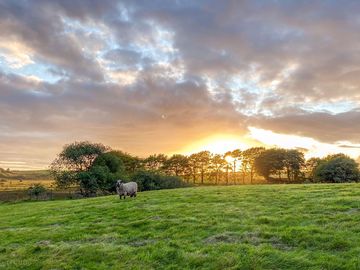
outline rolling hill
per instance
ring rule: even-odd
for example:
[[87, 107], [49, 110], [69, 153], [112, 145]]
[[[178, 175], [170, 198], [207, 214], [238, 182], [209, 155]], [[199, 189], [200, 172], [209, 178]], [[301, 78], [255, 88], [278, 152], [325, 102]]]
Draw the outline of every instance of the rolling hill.
[[38, 180], [49, 179], [51, 178], [50, 173], [48, 170], [38, 170], [18, 171], [15, 170], [13, 171], [8, 171], [0, 168], [0, 178], [6, 180]]

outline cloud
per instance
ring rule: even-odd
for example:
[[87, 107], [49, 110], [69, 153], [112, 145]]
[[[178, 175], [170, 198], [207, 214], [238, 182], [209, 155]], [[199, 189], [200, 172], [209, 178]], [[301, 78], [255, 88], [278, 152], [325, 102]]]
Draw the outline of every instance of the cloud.
[[[224, 133], [246, 132], [243, 124], [244, 118], [235, 109], [230, 100], [225, 97], [214, 100], [203, 85], [199, 85], [194, 82], [187, 82], [174, 84], [171, 80], [159, 82], [148, 80], [144, 80], [127, 87], [116, 84], [101, 83], [96, 85], [78, 82], [58, 82], [57, 84], [37, 83], [22, 77], [7, 75], [0, 82], [0, 111], [1, 141], [5, 144], [2, 149], [9, 149], [9, 143], [15, 152], [22, 153], [24, 144], [37, 146], [41, 143], [45, 145], [52, 145], [58, 152], [63, 144], [76, 140], [84, 140], [99, 141], [141, 155], [156, 152], [175, 152], [194, 140], [209, 136], [213, 132]], [[43, 158], [48, 160], [55, 155], [56, 151], [50, 153]], [[34, 157], [37, 152], [43, 153], [44, 149], [34, 148]], [[35, 144], [28, 144], [28, 140], [32, 140]], [[41, 92], [33, 92], [33, 87]]]
[[[80, 3], [75, 1], [1, 1], [0, 6], [0, 145], [0, 160], [17, 159], [27, 149], [23, 157], [30, 160], [32, 151], [35, 159], [32, 164], [44, 164], [59, 151], [64, 143], [82, 139], [98, 141], [141, 155], [153, 152], [173, 152], [196, 140], [201, 140], [214, 134], [246, 135], [249, 126], [285, 134], [309, 137], [321, 143], [331, 144], [341, 141], [348, 141], [344, 146], [359, 143], [359, 105], [360, 101], [359, 80], [359, 39], [355, 34], [359, 26], [358, 16], [360, 5], [357, 1], [338, 2], [334, 1], [202, 1], [103, 1], [85, 0]], [[38, 149], [41, 144], [49, 145], [48, 150]]]
[[291, 134], [315, 138], [324, 142], [332, 143], [345, 140], [355, 143], [359, 143], [360, 139], [359, 135], [360, 131], [360, 124], [358, 120], [360, 116], [360, 109], [356, 109], [347, 112], [334, 114], [323, 112], [319, 112], [295, 114], [289, 114], [280, 116], [268, 117], [267, 118], [261, 117], [253, 121], [260, 127], [273, 130], [280, 133]]

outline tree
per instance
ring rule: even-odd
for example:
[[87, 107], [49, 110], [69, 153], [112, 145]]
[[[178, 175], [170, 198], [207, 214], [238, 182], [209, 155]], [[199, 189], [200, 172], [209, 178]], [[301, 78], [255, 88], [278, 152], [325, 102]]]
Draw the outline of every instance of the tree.
[[204, 182], [205, 174], [207, 173], [210, 163], [211, 159], [211, 155], [209, 151], [202, 151], [193, 155], [193, 158], [199, 169], [201, 178], [201, 184], [205, 183]]
[[104, 153], [98, 156], [94, 161], [92, 165], [92, 167], [97, 166], [107, 167], [111, 173], [116, 173], [125, 169], [123, 162], [119, 157], [112, 152], [107, 152], [109, 153]]
[[[96, 183], [98, 189], [102, 190], [104, 192], [112, 192], [116, 190], [115, 188], [116, 180], [121, 179], [128, 179], [125, 172], [125, 168], [121, 159], [112, 152], [107, 152], [109, 153], [104, 153], [100, 155], [96, 158], [88, 172], [89, 172], [88, 178], [95, 179]], [[89, 182], [93, 187], [95, 187], [95, 183]], [[88, 184], [84, 186], [89, 186]]]
[[59, 153], [57, 157], [50, 166], [50, 170], [58, 186], [65, 188], [75, 184], [79, 184], [79, 173], [83, 172], [88, 171], [95, 159], [100, 155], [109, 149], [109, 148], [99, 143], [91, 143], [86, 141], [84, 142], [77, 142], [70, 144], [64, 146], [63, 150]]
[[163, 167], [163, 168], [168, 174], [177, 176], [184, 175], [189, 165], [188, 163], [188, 159], [186, 156], [179, 154], [175, 154], [172, 156], [164, 162]]
[[80, 189], [80, 193], [85, 197], [92, 197], [96, 196], [97, 190], [99, 189], [99, 185], [95, 175], [92, 172], [88, 171], [82, 171], [84, 172], [80, 172], [77, 177], [78, 177]]
[[252, 147], [242, 152], [242, 163], [243, 181], [244, 181], [246, 172], [247, 173], [250, 173], [250, 180], [251, 184], [253, 183], [253, 179], [255, 172], [255, 161], [258, 156], [263, 152], [265, 151], [265, 148], [263, 147]]
[[283, 149], [273, 148], [274, 149], [269, 149], [262, 152], [255, 160], [255, 168], [259, 175], [263, 176], [266, 180], [270, 181], [270, 176], [276, 173], [281, 181], [281, 174], [285, 166], [286, 152], [287, 151]]
[[157, 171], [161, 169], [166, 161], [168, 159], [166, 155], [162, 154], [153, 154], [155, 155], [151, 155], [145, 159], [144, 160], [143, 162], [145, 169], [152, 171]]
[[190, 173], [193, 179], [193, 182], [195, 185], [197, 173], [199, 169], [199, 163], [198, 156], [197, 154], [193, 154], [188, 157], [188, 162]]
[[288, 181], [296, 181], [298, 180], [301, 173], [301, 169], [305, 166], [305, 161], [304, 154], [298, 150], [294, 149], [290, 150], [285, 150], [285, 154], [284, 165], [286, 170]]
[[226, 168], [225, 166], [226, 174], [226, 183], [228, 186], [229, 180], [229, 170], [232, 170], [233, 162], [232, 152], [230, 151], [229, 151], [224, 154], [224, 158], [226, 162]]
[[129, 175], [130, 175], [143, 168], [143, 160], [140, 158], [121, 151], [111, 151], [110, 153], [118, 157], [122, 162], [124, 166], [125, 172]]
[[320, 158], [310, 158], [310, 159], [306, 161], [305, 165], [307, 176], [312, 182], [314, 179], [315, 172], [316, 168], [324, 161]]
[[214, 168], [215, 174], [215, 183], [218, 184], [219, 180], [219, 176], [221, 171], [226, 165], [227, 163], [223, 156], [219, 154], [216, 154], [212, 156], [211, 163], [213, 170]]
[[91, 143], [87, 141], [82, 142], [77, 142], [70, 144], [64, 146], [63, 151], [59, 154], [57, 158], [53, 164], [58, 165], [64, 166], [67, 170], [78, 171], [85, 171], [90, 167], [97, 156], [105, 152], [108, 148], [102, 144], [98, 143]]
[[32, 186], [28, 188], [28, 193], [31, 199], [34, 195], [37, 201], [38, 200], [41, 194], [42, 195], [46, 193], [46, 189], [43, 185], [39, 184], [36, 184], [32, 185]]
[[[240, 161], [242, 157], [242, 151], [239, 149], [237, 149], [232, 151], [231, 150], [230, 155], [232, 159], [233, 167], [232, 165], [233, 169], [232, 167], [233, 172], [234, 182], [236, 182], [236, 175], [237, 161]], [[244, 183], [244, 178], [243, 180], [243, 185]]]
[[323, 160], [325, 162], [321, 162], [319, 166], [315, 170], [314, 177], [316, 181], [323, 182], [341, 183], [342, 182], [354, 182], [359, 181], [360, 172], [359, 171], [358, 165], [355, 160], [351, 159], [351, 158], [344, 155], [336, 155], [334, 156], [329, 156]]

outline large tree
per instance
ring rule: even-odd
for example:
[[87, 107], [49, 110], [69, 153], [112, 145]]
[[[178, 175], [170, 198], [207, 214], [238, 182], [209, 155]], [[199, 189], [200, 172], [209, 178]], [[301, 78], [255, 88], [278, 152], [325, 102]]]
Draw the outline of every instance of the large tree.
[[292, 150], [287, 150], [285, 151], [284, 162], [284, 166], [286, 170], [288, 181], [298, 181], [303, 169], [305, 165], [305, 161], [304, 154], [298, 150], [294, 149], [290, 149]]
[[262, 176], [267, 180], [269, 181], [271, 175], [278, 175], [280, 181], [281, 179], [281, 175], [285, 167], [285, 162], [286, 150], [282, 149], [275, 148], [266, 150], [259, 155], [255, 160], [255, 167], [258, 174]]
[[74, 143], [65, 145], [63, 149], [52, 163], [50, 166], [50, 170], [58, 186], [65, 188], [70, 186], [75, 185], [80, 183], [79, 173], [88, 171], [97, 157], [107, 151], [109, 148], [99, 143], [93, 143], [86, 141], [82, 142], [74, 142]]

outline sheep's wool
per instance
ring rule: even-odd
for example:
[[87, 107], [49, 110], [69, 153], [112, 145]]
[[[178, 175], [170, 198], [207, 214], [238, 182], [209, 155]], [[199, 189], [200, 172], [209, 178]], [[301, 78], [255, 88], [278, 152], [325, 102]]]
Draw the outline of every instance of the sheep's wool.
[[118, 180], [116, 185], [116, 189], [118, 194], [120, 197], [121, 199], [121, 196], [124, 196], [124, 198], [127, 196], [136, 196], [137, 192], [137, 190], [138, 186], [136, 182], [122, 183], [122, 181], [120, 180]]

